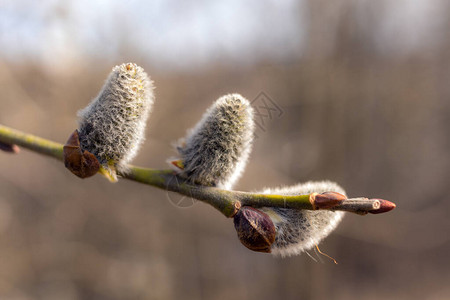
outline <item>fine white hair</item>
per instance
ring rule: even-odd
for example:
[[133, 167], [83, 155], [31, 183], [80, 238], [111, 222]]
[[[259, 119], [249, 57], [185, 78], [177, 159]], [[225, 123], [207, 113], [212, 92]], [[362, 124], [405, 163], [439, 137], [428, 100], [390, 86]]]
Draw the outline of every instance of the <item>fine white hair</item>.
[[[295, 209], [264, 207], [260, 209], [267, 214], [271, 219], [275, 226], [276, 232], [275, 242], [271, 245], [271, 253], [275, 255], [286, 256], [296, 255], [315, 246], [335, 229], [343, 217], [345, 212], [320, 210], [316, 211]], [[260, 193], [283, 195], [305, 195], [315, 192], [320, 193], [330, 191], [337, 192], [346, 195], [344, 189], [334, 182], [328, 181], [319, 181], [315, 182], [312, 181], [291, 186], [276, 188], [267, 188]]]

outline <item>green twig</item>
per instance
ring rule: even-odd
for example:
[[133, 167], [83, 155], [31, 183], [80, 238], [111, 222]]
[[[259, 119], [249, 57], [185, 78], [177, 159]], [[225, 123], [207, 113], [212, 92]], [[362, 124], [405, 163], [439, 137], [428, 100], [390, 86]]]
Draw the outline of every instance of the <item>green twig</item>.
[[[173, 192], [179, 193], [210, 204], [228, 217], [232, 217], [237, 212], [241, 206], [263, 207], [263, 206], [314, 210], [310, 200], [310, 195], [287, 196], [283, 195], [261, 194], [236, 191], [231, 191], [210, 187], [189, 184], [182, 178], [176, 175], [174, 171], [170, 170], [159, 170], [139, 167], [129, 165], [127, 171], [119, 173], [123, 178], [150, 185]], [[41, 154], [53, 157], [63, 162], [63, 145], [58, 143], [29, 134], [1, 125], [0, 126], [0, 142], [7, 144], [15, 144]], [[379, 199], [356, 198], [354, 199], [346, 199], [339, 204], [330, 208], [324, 208], [330, 210], [338, 210], [364, 214], [381, 210]]]
[[0, 124], [0, 141], [7, 144], [14, 144], [45, 155], [50, 156], [62, 161], [63, 159], [63, 145], [49, 140], [45, 139], [29, 134], [4, 126]]

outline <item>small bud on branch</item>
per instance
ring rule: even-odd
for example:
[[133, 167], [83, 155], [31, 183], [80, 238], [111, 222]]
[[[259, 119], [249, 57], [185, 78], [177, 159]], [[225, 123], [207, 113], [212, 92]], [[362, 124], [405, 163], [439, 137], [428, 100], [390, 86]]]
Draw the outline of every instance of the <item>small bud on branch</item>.
[[0, 142], [0, 150], [2, 151], [16, 154], [20, 152], [20, 148], [17, 145], [13, 144], [9, 144]]
[[65, 167], [71, 171], [72, 173], [81, 178], [87, 178], [92, 176], [96, 174], [100, 169], [100, 165], [97, 158], [91, 153], [86, 150], [82, 151], [80, 145], [78, 130], [75, 130], [69, 138], [67, 142], [63, 147], [64, 157], [64, 161]]
[[259, 252], [271, 253], [271, 246], [275, 240], [276, 231], [273, 222], [267, 214], [253, 207], [245, 206], [240, 209], [238, 213], [234, 217], [234, 224], [239, 238], [242, 244], [251, 250]]
[[323, 209], [327, 209], [332, 208], [340, 204], [345, 200], [347, 199], [347, 197], [341, 194], [334, 192], [325, 192], [320, 194], [315, 192], [310, 195], [310, 201], [312, 205], [314, 210]]

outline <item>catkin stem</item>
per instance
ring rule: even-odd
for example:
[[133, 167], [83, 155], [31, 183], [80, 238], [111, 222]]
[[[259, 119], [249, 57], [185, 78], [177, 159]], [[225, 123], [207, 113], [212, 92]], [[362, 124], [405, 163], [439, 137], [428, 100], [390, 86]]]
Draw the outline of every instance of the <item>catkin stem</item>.
[[[124, 178], [181, 194], [208, 203], [221, 212], [227, 217], [232, 217], [238, 211], [241, 206], [264, 207], [276, 207], [314, 210], [308, 195], [291, 196], [253, 193], [237, 191], [231, 191], [210, 187], [188, 184], [171, 170], [160, 170], [138, 167], [129, 165], [126, 172], [118, 173]], [[56, 158], [63, 162], [63, 145], [58, 143], [13, 129], [0, 124], [0, 142], [8, 144], [15, 144], [41, 154]], [[340, 204], [330, 209], [351, 212], [361, 214], [365, 214], [376, 209], [380, 205], [379, 201], [375, 199], [359, 198], [345, 200]]]

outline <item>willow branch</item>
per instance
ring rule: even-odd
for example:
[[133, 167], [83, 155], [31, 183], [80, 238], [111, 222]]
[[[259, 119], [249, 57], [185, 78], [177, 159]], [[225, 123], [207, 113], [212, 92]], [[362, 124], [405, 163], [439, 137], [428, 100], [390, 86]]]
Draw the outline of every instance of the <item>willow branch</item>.
[[[174, 192], [208, 203], [228, 217], [232, 217], [237, 212], [241, 206], [264, 207], [276, 207], [302, 209], [313, 210], [318, 208], [312, 200], [314, 195], [301, 195], [293, 196], [266, 194], [251, 193], [247, 192], [222, 190], [217, 188], [190, 184], [170, 170], [161, 170], [139, 167], [129, 165], [127, 171], [119, 173], [123, 178], [146, 184], [169, 191]], [[63, 145], [55, 142], [0, 125], [0, 142], [9, 145], [17, 145], [28, 149], [57, 159], [63, 162]], [[359, 214], [374, 213], [381, 213], [392, 209], [395, 205], [388, 201], [379, 199], [357, 198], [345, 199], [338, 204], [331, 207], [323, 207], [319, 208], [336, 211], [345, 211]]]

